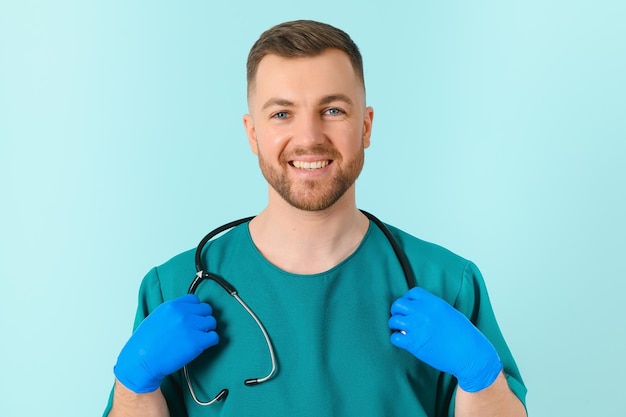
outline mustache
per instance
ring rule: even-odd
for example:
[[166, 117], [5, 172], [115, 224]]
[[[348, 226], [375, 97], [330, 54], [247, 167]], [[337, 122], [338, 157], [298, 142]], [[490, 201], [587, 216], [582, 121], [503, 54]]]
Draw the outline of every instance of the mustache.
[[321, 156], [332, 160], [340, 158], [340, 154], [335, 147], [321, 144], [319, 144], [312, 147], [297, 147], [289, 150], [289, 151], [282, 154], [280, 159], [284, 162], [287, 162], [294, 159], [294, 157], [303, 156]]

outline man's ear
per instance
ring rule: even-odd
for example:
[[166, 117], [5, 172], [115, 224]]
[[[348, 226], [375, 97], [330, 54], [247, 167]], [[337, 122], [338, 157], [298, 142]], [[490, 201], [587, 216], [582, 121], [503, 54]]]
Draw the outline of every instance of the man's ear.
[[372, 107], [366, 107], [364, 113], [363, 141], [364, 148], [368, 148], [370, 145], [370, 141], [372, 129], [374, 115], [374, 111]]
[[258, 145], [255, 130], [253, 118], [250, 114], [245, 114], [243, 117], [243, 122], [246, 132], [250, 148], [252, 152], [256, 155], [258, 155]]

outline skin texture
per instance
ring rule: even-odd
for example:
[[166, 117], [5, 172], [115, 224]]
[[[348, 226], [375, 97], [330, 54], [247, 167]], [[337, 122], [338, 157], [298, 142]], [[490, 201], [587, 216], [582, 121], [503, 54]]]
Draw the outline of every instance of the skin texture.
[[[250, 224], [250, 232], [255, 245], [267, 259], [278, 267], [291, 273], [308, 274], [322, 272], [337, 265], [357, 248], [367, 230], [369, 222], [356, 208], [354, 182], [362, 169], [365, 149], [369, 147], [374, 111], [365, 104], [365, 91], [362, 83], [357, 77], [347, 56], [339, 50], [328, 50], [315, 57], [290, 58], [268, 55], [261, 60], [253, 87], [248, 96], [249, 114], [244, 115], [243, 122], [252, 152], [258, 156], [260, 169], [268, 182], [268, 205]], [[474, 394], [457, 389], [456, 417], [482, 416], [522, 417], [526, 415], [524, 407], [510, 390], [504, 376], [500, 374], [491, 386]], [[115, 387], [113, 409], [109, 416], [167, 416], [168, 412], [160, 390], [146, 394], [134, 394], [118, 382]]]

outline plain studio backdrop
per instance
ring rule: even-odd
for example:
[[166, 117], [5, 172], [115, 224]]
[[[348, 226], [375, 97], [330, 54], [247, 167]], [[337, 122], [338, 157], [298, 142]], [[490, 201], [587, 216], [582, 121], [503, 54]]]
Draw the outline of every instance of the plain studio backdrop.
[[131, 331], [140, 279], [152, 267], [195, 245], [207, 231], [228, 221], [259, 212], [266, 203], [266, 187], [240, 121], [245, 111], [245, 60], [249, 49], [262, 31], [279, 22], [302, 18], [322, 20], [348, 31], [364, 54], [368, 101], [375, 109], [374, 132], [357, 192], [358, 206], [415, 235], [443, 245], [478, 264], [485, 277], [497, 317], [526, 381], [531, 417], [623, 415], [626, 338], [625, 272], [626, 232], [626, 6], [622, 1], [326, 2], [280, 3], [254, 2], [164, 1], [108, 2], [1, 0], [0, 5], [0, 170], [2, 215], [0, 220], [1, 340], [0, 415], [100, 416], [113, 382], [112, 365]]

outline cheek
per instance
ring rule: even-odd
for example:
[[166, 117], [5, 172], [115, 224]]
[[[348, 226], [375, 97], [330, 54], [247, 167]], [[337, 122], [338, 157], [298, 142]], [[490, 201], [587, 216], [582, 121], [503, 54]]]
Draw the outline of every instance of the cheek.
[[282, 152], [288, 142], [289, 134], [285, 129], [280, 129], [270, 126], [266, 126], [262, 129], [257, 131], [257, 143], [259, 151], [265, 155], [277, 155]]
[[364, 147], [363, 138], [363, 131], [362, 127], [356, 125], [351, 124], [347, 125], [343, 125], [340, 131], [335, 132], [335, 136], [337, 139], [335, 146], [340, 147], [345, 150], [350, 151], [360, 150]]

